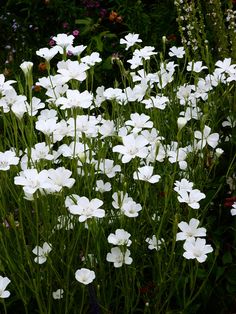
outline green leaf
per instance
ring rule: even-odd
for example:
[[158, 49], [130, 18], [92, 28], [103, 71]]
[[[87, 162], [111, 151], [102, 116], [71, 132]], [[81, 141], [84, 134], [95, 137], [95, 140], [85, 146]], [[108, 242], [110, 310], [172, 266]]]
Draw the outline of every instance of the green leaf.
[[223, 255], [222, 261], [224, 265], [227, 264], [231, 264], [232, 262], [232, 256], [230, 252], [229, 251], [227, 252]]

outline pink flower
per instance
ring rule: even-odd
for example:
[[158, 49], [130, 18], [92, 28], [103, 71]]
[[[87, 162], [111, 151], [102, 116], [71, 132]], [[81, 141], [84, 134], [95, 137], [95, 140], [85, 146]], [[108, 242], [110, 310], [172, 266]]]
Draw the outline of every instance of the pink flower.
[[76, 29], [76, 31], [75, 29], [72, 33], [73, 36], [77, 37], [79, 35], [80, 31]]

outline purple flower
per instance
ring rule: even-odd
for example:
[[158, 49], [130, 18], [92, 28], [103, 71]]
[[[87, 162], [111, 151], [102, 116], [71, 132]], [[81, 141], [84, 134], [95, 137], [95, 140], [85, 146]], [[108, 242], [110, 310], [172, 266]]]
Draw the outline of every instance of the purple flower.
[[68, 29], [69, 27], [69, 23], [67, 22], [65, 22], [62, 24], [63, 28], [64, 29]]
[[101, 8], [99, 12], [99, 15], [102, 19], [103, 17], [104, 19], [107, 14], [107, 10], [103, 8]]

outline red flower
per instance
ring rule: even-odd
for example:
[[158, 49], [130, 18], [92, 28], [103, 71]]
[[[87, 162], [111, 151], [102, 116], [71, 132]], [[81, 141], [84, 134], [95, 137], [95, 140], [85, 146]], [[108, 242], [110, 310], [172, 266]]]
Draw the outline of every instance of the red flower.
[[236, 202], [236, 196], [232, 196], [234, 197], [227, 198], [225, 199], [224, 206], [227, 207], [232, 207], [233, 203]]

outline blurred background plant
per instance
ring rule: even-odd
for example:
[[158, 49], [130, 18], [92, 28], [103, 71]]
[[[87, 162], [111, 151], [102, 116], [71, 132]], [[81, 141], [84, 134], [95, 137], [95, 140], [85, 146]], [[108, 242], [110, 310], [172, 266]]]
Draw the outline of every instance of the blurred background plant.
[[220, 58], [230, 57], [234, 60], [236, 60], [236, 0], [208, 0], [210, 1], [200, 0], [195, 1], [189, 0], [176, 0], [174, 1], [177, 13], [177, 20], [182, 44], [189, 55], [195, 59], [201, 59], [208, 63], [212, 60], [214, 61]]
[[208, 63], [218, 58], [231, 57], [236, 60], [236, 38], [235, 34], [236, 12], [236, 0], [211, 0], [207, 1], [201, 0], [159, 0], [151, 2], [147, 0], [73, 0], [69, 1], [63, 0], [10, 0], [1, 2], [0, 32], [0, 69], [7, 77], [19, 69], [14, 65], [28, 59], [35, 61], [35, 51], [40, 47], [48, 46], [53, 43], [49, 39], [59, 33], [71, 33], [76, 34], [77, 40], [76, 44], [87, 44], [88, 50], [99, 51], [107, 61], [104, 65], [106, 71], [113, 69], [111, 61], [119, 56], [119, 39], [130, 32], [140, 34], [144, 44], [155, 46], [159, 51], [162, 44], [162, 37], [165, 36], [167, 46], [178, 46], [183, 45], [188, 54], [190, 59], [201, 59]]
[[96, 50], [103, 53], [105, 58], [109, 58], [106, 66], [112, 68], [110, 61], [117, 56], [119, 39], [129, 32], [139, 33], [144, 43], [149, 45], [160, 46], [162, 36], [165, 35], [170, 41], [175, 43], [177, 36], [176, 14], [173, 0], [161, 0], [151, 4], [148, 0], [141, 1], [131, 0], [127, 1], [113, 0], [108, 1], [96, 0], [74, 0], [70, 1], [62, 0], [37, 0], [33, 1], [27, 0], [9, 0], [1, 3], [0, 27], [2, 31], [0, 35], [0, 52], [1, 70], [5, 75], [9, 75], [17, 69], [13, 65], [28, 59], [35, 61], [35, 52], [38, 48], [51, 45], [50, 38], [59, 33], [71, 33], [75, 32], [77, 36], [77, 44], [87, 44], [89, 50]]

